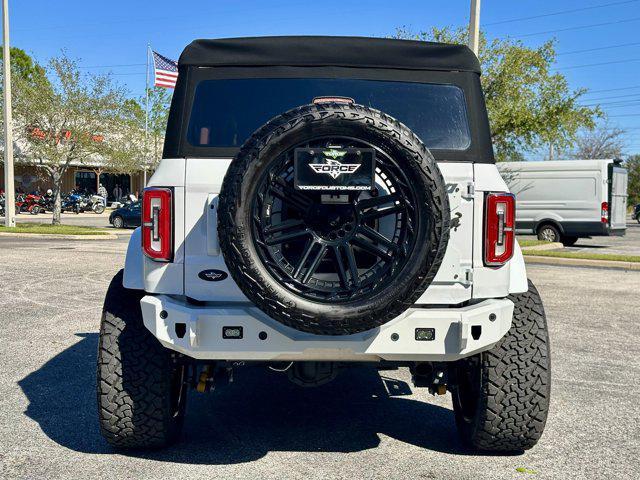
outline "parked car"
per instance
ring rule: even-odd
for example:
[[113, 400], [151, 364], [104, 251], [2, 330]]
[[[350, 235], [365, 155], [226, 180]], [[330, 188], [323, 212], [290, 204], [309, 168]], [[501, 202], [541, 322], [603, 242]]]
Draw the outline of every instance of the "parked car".
[[141, 224], [141, 202], [134, 202], [112, 211], [109, 217], [109, 223], [116, 228], [139, 227]]
[[[299, 386], [312, 387], [328, 383], [346, 367], [369, 363], [381, 369], [409, 367], [414, 385], [439, 395], [451, 391], [456, 424], [464, 441], [476, 449], [513, 452], [533, 447], [542, 434], [549, 409], [550, 369], [548, 331], [540, 295], [527, 278], [523, 256], [515, 240], [515, 201], [495, 166], [477, 56], [465, 46], [378, 38], [334, 37], [264, 37], [195, 41], [182, 52], [161, 162], [143, 194], [142, 226], [132, 234], [123, 269], [112, 280], [105, 298], [98, 351], [98, 414], [102, 435], [110, 444], [127, 449], [165, 446], [179, 438], [188, 391], [218, 391], [244, 363], [275, 369]], [[428, 419], [411, 418], [419, 435], [432, 435]]]
[[634, 207], [633, 217], [639, 224], [640, 222], [640, 204], [638, 204]]
[[628, 172], [617, 160], [562, 160], [560, 161], [542, 161], [500, 162], [498, 167], [510, 189], [516, 196], [518, 207], [516, 213], [516, 231], [522, 234], [535, 234], [541, 240], [572, 245], [580, 238], [588, 238], [594, 236], [625, 235], [626, 229]]

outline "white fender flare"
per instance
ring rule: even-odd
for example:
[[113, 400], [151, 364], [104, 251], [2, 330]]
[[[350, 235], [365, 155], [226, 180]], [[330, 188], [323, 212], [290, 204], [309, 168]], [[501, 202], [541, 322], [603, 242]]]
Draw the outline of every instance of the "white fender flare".
[[131, 289], [144, 290], [144, 260], [141, 245], [141, 228], [137, 227], [130, 238], [126, 254], [123, 281], [123, 287]]
[[509, 292], [510, 294], [519, 293], [523, 293], [528, 291], [528, 282], [524, 258], [520, 247], [517, 241], [515, 241], [514, 250], [514, 254], [509, 263], [510, 271]]

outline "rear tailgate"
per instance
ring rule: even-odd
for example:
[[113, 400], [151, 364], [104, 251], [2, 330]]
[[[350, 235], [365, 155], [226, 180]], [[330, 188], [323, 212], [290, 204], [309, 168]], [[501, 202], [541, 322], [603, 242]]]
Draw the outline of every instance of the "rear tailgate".
[[[231, 277], [221, 276], [213, 280], [201, 274], [209, 270], [228, 272], [225, 262], [220, 250], [217, 234], [218, 196], [223, 178], [231, 159], [220, 159], [213, 161], [209, 159], [189, 158], [186, 165], [185, 192], [185, 252], [184, 271], [185, 295], [201, 301], [247, 301]], [[474, 229], [474, 200], [472, 190], [474, 175], [473, 164], [469, 162], [446, 162], [439, 165], [447, 186], [453, 223], [445, 256], [438, 272], [432, 284], [416, 303], [423, 304], [458, 304], [471, 299], [472, 295], [473, 241]]]
[[627, 189], [628, 181], [628, 173], [626, 169], [616, 164], [611, 164], [610, 170], [609, 181], [610, 185], [609, 200], [610, 207], [609, 220], [611, 230], [626, 230]]

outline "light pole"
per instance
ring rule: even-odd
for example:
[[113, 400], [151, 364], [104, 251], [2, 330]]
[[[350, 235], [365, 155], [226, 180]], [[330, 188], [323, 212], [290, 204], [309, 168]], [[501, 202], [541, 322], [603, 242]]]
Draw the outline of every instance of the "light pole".
[[4, 176], [5, 198], [5, 227], [15, 227], [15, 206], [13, 152], [12, 127], [11, 86], [10, 52], [9, 33], [9, 23], [8, 0], [2, 0], [3, 34], [3, 46], [4, 110]]
[[479, 48], [479, 30], [480, 16], [481, 0], [471, 0], [470, 12], [469, 27], [469, 35], [468, 46], [477, 56]]

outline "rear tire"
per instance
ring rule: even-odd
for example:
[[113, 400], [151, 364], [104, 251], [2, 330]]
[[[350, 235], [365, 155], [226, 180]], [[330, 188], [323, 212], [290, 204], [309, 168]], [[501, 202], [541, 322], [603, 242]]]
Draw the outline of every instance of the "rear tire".
[[105, 209], [104, 205], [100, 204], [96, 204], [93, 208], [94, 213], [98, 214], [102, 214], [105, 210]]
[[119, 229], [124, 227], [124, 223], [123, 218], [119, 216], [115, 216], [112, 221], [114, 228], [119, 228]]
[[123, 274], [122, 270], [115, 275], [108, 289], [103, 310], [98, 351], [97, 386], [98, 410], [101, 434], [113, 447], [136, 448], [150, 448], [166, 446], [175, 441], [179, 435], [183, 424], [186, 400], [186, 364], [178, 364], [171, 351], [165, 349], [143, 324], [140, 302], [144, 292], [124, 288], [122, 284]]
[[561, 233], [557, 227], [551, 224], [543, 224], [538, 230], [537, 236], [539, 240], [551, 242], [561, 242]]
[[548, 330], [543, 305], [535, 286], [529, 280], [529, 290], [525, 293], [511, 295], [507, 297], [515, 303], [512, 325], [507, 334], [490, 350], [458, 362], [455, 373], [457, 385], [452, 391], [456, 423], [463, 442], [471, 447], [482, 450], [507, 452], [528, 450], [535, 445], [543, 433], [549, 408], [551, 374]]
[[565, 246], [572, 246], [578, 241], [578, 237], [572, 236], [563, 236], [561, 240], [562, 244]]

